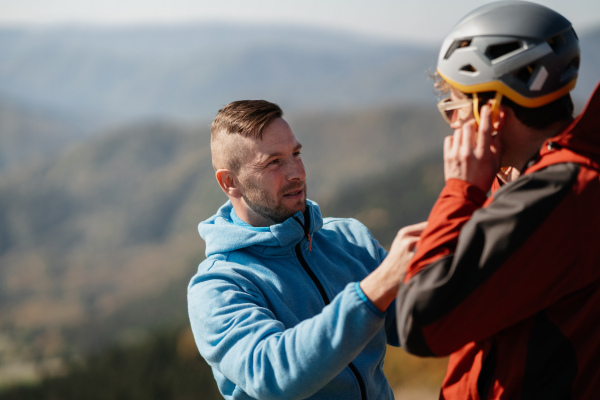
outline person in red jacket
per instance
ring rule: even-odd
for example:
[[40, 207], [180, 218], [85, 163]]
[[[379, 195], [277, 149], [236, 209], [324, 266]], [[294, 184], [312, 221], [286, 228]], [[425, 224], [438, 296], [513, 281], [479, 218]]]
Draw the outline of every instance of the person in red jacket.
[[432, 210], [398, 293], [396, 313], [401, 344], [409, 353], [431, 357], [451, 356], [439, 398], [448, 399], [595, 399], [600, 397], [600, 92], [597, 86], [583, 113], [575, 119], [570, 94], [578, 77], [579, 42], [570, 22], [558, 13], [539, 4], [517, 1], [504, 1], [487, 4], [468, 14], [454, 27], [441, 48], [437, 68], [440, 89], [446, 89], [449, 96], [438, 104], [455, 133], [444, 140], [444, 169], [446, 184]]

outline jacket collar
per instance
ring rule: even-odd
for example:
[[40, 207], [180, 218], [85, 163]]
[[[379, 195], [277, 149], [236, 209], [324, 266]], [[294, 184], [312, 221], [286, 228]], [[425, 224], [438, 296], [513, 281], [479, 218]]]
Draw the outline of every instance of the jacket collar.
[[230, 201], [226, 202], [215, 215], [199, 224], [198, 228], [200, 235], [206, 243], [206, 256], [251, 247], [263, 252], [277, 251], [292, 248], [308, 234], [312, 234], [322, 228], [323, 220], [318, 204], [307, 199], [307, 208], [304, 212], [298, 212], [284, 222], [267, 227], [254, 227], [242, 221], [236, 214]]
[[582, 112], [563, 132], [545, 141], [540, 152], [540, 157], [557, 149], [563, 148], [567, 148], [577, 153], [585, 155], [595, 161], [596, 163], [600, 161], [600, 82], [596, 87]]

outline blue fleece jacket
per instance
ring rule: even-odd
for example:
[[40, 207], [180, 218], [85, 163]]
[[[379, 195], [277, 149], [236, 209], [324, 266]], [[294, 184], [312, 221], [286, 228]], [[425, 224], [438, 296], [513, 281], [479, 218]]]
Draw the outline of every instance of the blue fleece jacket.
[[398, 345], [393, 305], [385, 314], [378, 311], [362, 292], [358, 283], [380, 264], [386, 254], [364, 225], [353, 219], [323, 219], [316, 203], [308, 201], [307, 212], [297, 213], [283, 223], [266, 227], [252, 227], [237, 217], [229, 201], [215, 215], [199, 225], [199, 233], [206, 243], [206, 260], [201, 263], [188, 288], [188, 303], [191, 325], [199, 351], [212, 368], [220, 391], [226, 399], [393, 399], [392, 391], [382, 371], [386, 344]]

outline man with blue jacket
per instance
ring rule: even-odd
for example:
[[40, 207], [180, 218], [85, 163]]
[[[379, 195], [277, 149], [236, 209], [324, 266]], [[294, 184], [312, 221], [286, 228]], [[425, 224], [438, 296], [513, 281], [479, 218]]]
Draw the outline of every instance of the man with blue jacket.
[[301, 146], [277, 105], [263, 100], [245, 100], [231, 103], [220, 110], [212, 125], [211, 150], [217, 181], [229, 199], [214, 216], [199, 224], [199, 231], [206, 244], [206, 258], [189, 284], [188, 295], [190, 321], [200, 353], [211, 366], [220, 391], [226, 399], [393, 399], [393, 393], [382, 371], [386, 344], [398, 345], [393, 302], [415, 243], [424, 225], [420, 224], [400, 230], [388, 255], [364, 225], [353, 219], [322, 218], [318, 205], [306, 198], [306, 175], [301, 156]]

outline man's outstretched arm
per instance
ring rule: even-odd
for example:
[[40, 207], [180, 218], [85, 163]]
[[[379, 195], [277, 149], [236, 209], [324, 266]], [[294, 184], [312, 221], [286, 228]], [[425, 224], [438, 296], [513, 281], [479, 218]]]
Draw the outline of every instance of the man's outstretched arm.
[[389, 253], [380, 266], [360, 282], [360, 286], [363, 292], [367, 297], [380, 311], [384, 312], [394, 300], [396, 298], [400, 284], [402, 281], [407, 267], [414, 254], [415, 247], [420, 235], [428, 222], [422, 222], [417, 224], [407, 226], [399, 230], [393, 242]]

